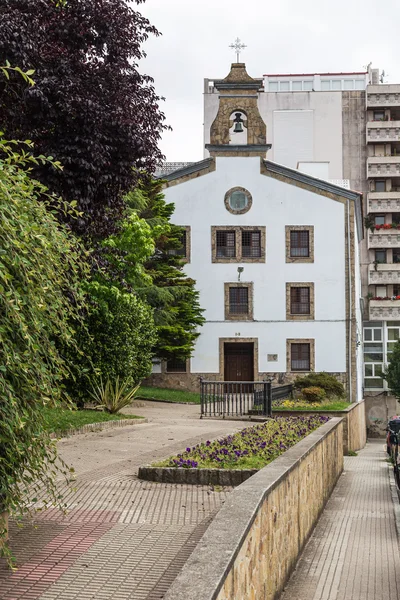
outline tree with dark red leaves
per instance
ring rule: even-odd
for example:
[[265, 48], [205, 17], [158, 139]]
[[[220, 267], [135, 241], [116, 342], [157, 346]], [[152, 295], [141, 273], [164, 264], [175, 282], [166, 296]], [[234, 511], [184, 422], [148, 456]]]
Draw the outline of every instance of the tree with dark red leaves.
[[[52, 191], [69, 201], [75, 200], [83, 218], [69, 222], [76, 233], [100, 240], [113, 232], [124, 207], [123, 195], [134, 186], [140, 170], [151, 173], [162, 158], [158, 145], [161, 134], [166, 127], [151, 77], [139, 73], [137, 63], [144, 55], [142, 45], [149, 35], [160, 35], [156, 29], [124, 0], [2, 0], [0, 4], [0, 64], [9, 63], [26, 71], [33, 69], [34, 87], [29, 87], [18, 75], [0, 83], [0, 126], [9, 139], [32, 140], [35, 145], [35, 153], [53, 157], [63, 165], [63, 172], [45, 164], [36, 169], [34, 175]], [[61, 215], [61, 220], [68, 221], [69, 215]], [[138, 5], [144, 0], [135, 0]]]

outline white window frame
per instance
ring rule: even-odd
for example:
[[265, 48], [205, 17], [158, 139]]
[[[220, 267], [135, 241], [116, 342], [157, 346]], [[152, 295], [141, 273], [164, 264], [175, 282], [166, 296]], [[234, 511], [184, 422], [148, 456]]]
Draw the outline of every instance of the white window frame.
[[[384, 371], [386, 370], [389, 360], [391, 352], [388, 348], [388, 343], [393, 342], [397, 342], [397, 340], [389, 340], [388, 331], [390, 329], [399, 329], [399, 339], [400, 337], [400, 320], [397, 325], [388, 325], [386, 321], [380, 326], [370, 326], [366, 323], [363, 328], [364, 341], [364, 345], [370, 343], [382, 343], [383, 362], [364, 362], [364, 389], [370, 391], [391, 391], [385, 379], [383, 382], [383, 387], [367, 387], [365, 384], [365, 379], [381, 378], [379, 376], [375, 376], [375, 371], [376, 367], [380, 367]], [[372, 365], [373, 371], [373, 376], [365, 375], [366, 365]], [[372, 340], [365, 340], [365, 330], [372, 330]], [[374, 334], [374, 330], [381, 330], [381, 340], [376, 340]], [[365, 351], [364, 356], [365, 358]]]

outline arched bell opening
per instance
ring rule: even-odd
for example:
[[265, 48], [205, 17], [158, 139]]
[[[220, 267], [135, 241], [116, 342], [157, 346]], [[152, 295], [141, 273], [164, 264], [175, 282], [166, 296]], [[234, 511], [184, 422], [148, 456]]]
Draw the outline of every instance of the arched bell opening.
[[230, 124], [229, 133], [229, 145], [245, 145], [248, 143], [247, 126], [247, 117], [246, 113], [242, 110], [239, 109], [232, 112], [229, 120]]

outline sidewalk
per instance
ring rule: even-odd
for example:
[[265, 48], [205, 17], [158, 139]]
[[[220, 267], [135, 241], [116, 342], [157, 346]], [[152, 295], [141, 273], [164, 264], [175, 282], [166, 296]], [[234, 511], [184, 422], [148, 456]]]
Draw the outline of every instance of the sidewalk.
[[136, 475], [139, 466], [170, 455], [204, 440], [222, 436], [247, 426], [248, 422], [199, 420], [199, 407], [142, 402], [140, 407], [130, 411], [148, 418], [150, 423], [75, 436], [59, 442], [60, 455], [76, 468], [78, 478], [73, 490], [67, 492], [68, 513], [66, 517], [55, 510], [48, 510], [35, 518], [35, 527], [31, 523], [20, 529], [11, 523], [10, 531], [11, 546], [18, 560], [18, 570], [12, 574], [0, 560], [0, 600], [156, 600], [161, 599], [192, 551], [231, 488], [215, 490], [206, 486], [163, 484], [140, 481]]
[[300, 559], [297, 567], [280, 600], [395, 600], [400, 598], [400, 554], [395, 522], [393, 503], [389, 484], [387, 456], [383, 449], [384, 440], [370, 440], [364, 450], [360, 451], [357, 457], [345, 457], [345, 470], [338, 483]]
[[[231, 489], [144, 482], [136, 478], [138, 466], [180, 451], [184, 447], [240, 429], [250, 423], [244, 422], [198, 420], [198, 407], [145, 402], [132, 412], [149, 418], [148, 424], [76, 436], [59, 442], [61, 456], [75, 467], [78, 475], [74, 490], [67, 492], [68, 513], [66, 517], [52, 509], [36, 517], [35, 526], [30, 523], [20, 530], [11, 524], [11, 544], [20, 568], [12, 574], [0, 560], [0, 600], [161, 600]], [[345, 470], [306, 548], [281, 600], [395, 600], [400, 597], [400, 561], [386, 457], [382, 440], [371, 440], [358, 457], [345, 457]]]

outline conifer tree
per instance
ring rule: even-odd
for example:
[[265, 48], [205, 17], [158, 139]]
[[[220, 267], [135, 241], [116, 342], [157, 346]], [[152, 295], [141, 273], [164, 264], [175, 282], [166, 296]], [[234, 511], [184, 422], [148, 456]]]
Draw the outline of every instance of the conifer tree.
[[[199, 293], [195, 287], [195, 281], [186, 275], [183, 270], [184, 263], [181, 256], [175, 252], [182, 247], [182, 228], [170, 223], [174, 209], [174, 204], [167, 204], [162, 193], [162, 181], [149, 181], [126, 196], [128, 211], [132, 211], [142, 222], [146, 222], [152, 233], [155, 250], [145, 262], [141, 278], [133, 280], [129, 273], [128, 244], [122, 244], [120, 236], [115, 236], [113, 246], [119, 248], [121, 258], [119, 271], [125, 283], [130, 282], [135, 286], [136, 291], [152, 308], [158, 339], [153, 349], [154, 355], [162, 360], [177, 359], [185, 360], [192, 354], [195, 342], [199, 334], [198, 330], [204, 321], [199, 301]], [[115, 253], [111, 259], [115, 260]]]

